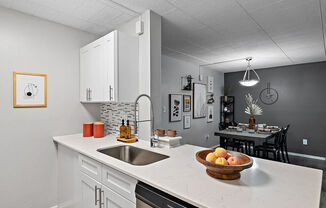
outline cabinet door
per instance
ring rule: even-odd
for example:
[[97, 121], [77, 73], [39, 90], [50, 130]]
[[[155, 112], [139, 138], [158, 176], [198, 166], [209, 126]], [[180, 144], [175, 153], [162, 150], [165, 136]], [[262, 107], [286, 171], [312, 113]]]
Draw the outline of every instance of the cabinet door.
[[88, 100], [88, 89], [90, 89], [90, 84], [88, 80], [89, 76], [90, 76], [91, 62], [91, 48], [87, 46], [80, 50], [80, 101], [83, 102], [87, 102]]
[[[88, 102], [103, 102], [108, 101], [108, 95], [107, 97], [108, 92], [107, 81], [107, 71], [105, 68], [105, 57], [104, 55], [105, 43], [104, 39], [98, 39], [98, 40], [88, 45], [81, 49], [80, 56], [80, 76], [81, 88], [80, 86], [81, 94], [81, 101]], [[86, 91], [89, 89], [89, 92]]]
[[103, 195], [104, 208], [136, 208], [136, 204], [135, 204], [118, 194], [113, 191], [109, 188], [103, 185], [102, 187]]
[[91, 93], [90, 97], [92, 102], [101, 102], [106, 101], [108, 100], [106, 95], [105, 94], [106, 77], [105, 76], [106, 72], [104, 64], [104, 46], [105, 48], [104, 41], [101, 39], [93, 43], [91, 50], [91, 66], [90, 70], [89, 79], [88, 77], [90, 83]]
[[117, 75], [117, 54], [116, 41], [117, 35], [116, 37], [116, 32], [113, 32], [105, 36], [104, 41], [104, 52], [105, 56], [104, 61], [104, 65], [106, 72], [107, 84], [106, 88], [108, 89], [108, 97], [109, 101], [118, 101], [117, 98], [117, 81], [116, 83]]
[[96, 181], [85, 174], [83, 173], [79, 173], [81, 174], [80, 181], [81, 185], [80, 190], [81, 191], [80, 196], [80, 206], [78, 207], [85, 208], [100, 208], [100, 200], [99, 202], [100, 196], [100, 192], [101, 184]]

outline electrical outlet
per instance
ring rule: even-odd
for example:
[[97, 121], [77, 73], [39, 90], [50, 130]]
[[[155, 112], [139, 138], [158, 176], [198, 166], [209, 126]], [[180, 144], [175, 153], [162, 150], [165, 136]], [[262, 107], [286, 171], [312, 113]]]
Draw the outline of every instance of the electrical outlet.
[[210, 137], [210, 135], [208, 133], [206, 136], [205, 134], [205, 138], [207, 141]]
[[308, 139], [303, 139], [303, 145], [308, 145]]

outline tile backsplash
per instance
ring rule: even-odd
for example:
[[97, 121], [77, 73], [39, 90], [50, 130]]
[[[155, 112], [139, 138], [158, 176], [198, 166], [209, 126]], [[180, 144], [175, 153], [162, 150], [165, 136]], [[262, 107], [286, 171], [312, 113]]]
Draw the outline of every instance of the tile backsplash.
[[125, 126], [126, 124], [126, 120], [129, 120], [133, 130], [134, 122], [134, 110], [135, 104], [133, 103], [124, 103], [120, 102], [118, 103], [107, 103], [101, 104], [100, 116], [102, 121], [105, 123], [105, 133], [108, 134], [118, 134], [120, 133], [119, 128], [120, 128], [122, 119], [125, 119]]

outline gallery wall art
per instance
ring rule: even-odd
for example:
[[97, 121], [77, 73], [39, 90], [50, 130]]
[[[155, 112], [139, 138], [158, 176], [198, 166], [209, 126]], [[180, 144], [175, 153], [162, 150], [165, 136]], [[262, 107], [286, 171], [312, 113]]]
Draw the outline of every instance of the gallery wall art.
[[213, 93], [214, 89], [214, 77], [212, 76], [208, 76], [207, 79], [207, 92], [212, 93]]
[[13, 93], [14, 107], [46, 107], [47, 105], [47, 75], [43, 74], [32, 73], [18, 72], [14, 72], [13, 75]]
[[193, 118], [205, 118], [206, 116], [206, 101], [207, 103], [206, 96], [206, 86], [205, 84], [195, 83], [193, 85]]
[[214, 121], [214, 110], [212, 105], [208, 105], [207, 110], [208, 111], [207, 116], [207, 122], [209, 123]]
[[184, 115], [184, 121], [183, 119], [184, 123], [184, 129], [190, 129], [191, 127], [191, 115]]
[[190, 112], [191, 110], [191, 95], [183, 95], [183, 112]]
[[181, 77], [181, 89], [187, 91], [191, 91], [192, 89], [192, 83], [193, 77], [190, 75], [186, 75], [188, 76]]
[[182, 95], [176, 94], [169, 94], [169, 118], [170, 122], [182, 121]]

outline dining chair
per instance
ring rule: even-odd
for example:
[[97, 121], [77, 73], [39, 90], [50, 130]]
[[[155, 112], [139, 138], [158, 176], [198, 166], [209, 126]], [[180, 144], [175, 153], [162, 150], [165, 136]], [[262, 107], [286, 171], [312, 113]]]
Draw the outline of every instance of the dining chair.
[[[238, 152], [244, 152], [243, 146], [239, 140], [225, 137], [220, 137], [220, 146], [226, 149], [231, 148], [232, 148], [232, 151], [236, 150]], [[219, 130], [224, 130], [224, 129], [220, 124], [219, 126]]]
[[277, 161], [281, 161], [281, 155], [280, 157], [281, 151], [281, 149], [283, 141], [283, 133], [284, 129], [282, 128], [280, 131], [275, 134], [274, 139], [274, 143], [270, 143], [264, 142], [263, 145], [259, 145], [255, 146], [254, 150], [254, 154], [256, 157], [260, 157], [260, 153], [262, 152], [262, 157], [268, 159], [269, 159], [269, 153], [272, 153], [273, 155], [273, 159]]
[[282, 153], [282, 157], [285, 163], [284, 151], [286, 155], [287, 164], [288, 163], [290, 163], [288, 152], [287, 145], [287, 136], [288, 130], [290, 126], [290, 125], [289, 123], [285, 129], [284, 129], [283, 133], [282, 137], [283, 136], [281, 149]]
[[[290, 163], [288, 152], [287, 145], [287, 133], [290, 126], [290, 124], [288, 124], [286, 128], [284, 128], [282, 133], [281, 136], [281, 140], [279, 140], [280, 154], [281, 152], [282, 157], [282, 161], [285, 162]], [[275, 144], [273, 143], [264, 142], [263, 145], [271, 147], [275, 146]]]

